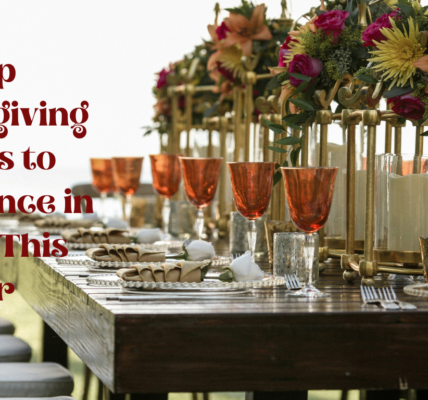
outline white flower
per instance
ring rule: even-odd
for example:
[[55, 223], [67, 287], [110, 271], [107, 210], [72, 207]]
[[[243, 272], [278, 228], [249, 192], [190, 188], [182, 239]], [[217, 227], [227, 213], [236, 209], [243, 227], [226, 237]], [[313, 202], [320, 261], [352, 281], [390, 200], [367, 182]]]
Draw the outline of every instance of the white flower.
[[251, 257], [251, 252], [247, 251], [245, 254], [235, 259], [232, 263], [229, 268], [233, 271], [235, 281], [240, 282], [250, 281], [257, 280], [262, 280], [264, 277], [264, 273], [256, 263], [252, 262]]
[[215, 256], [215, 250], [211, 243], [206, 241], [200, 240], [194, 240], [186, 249], [188, 254], [189, 260], [194, 261], [201, 261], [211, 259]]
[[150, 244], [155, 242], [161, 240], [161, 231], [158, 227], [153, 229], [142, 229], [138, 232], [137, 237], [137, 242], [139, 243]]
[[124, 221], [120, 219], [116, 218], [111, 218], [107, 221], [106, 226], [108, 228], [126, 229], [128, 229], [128, 224]]

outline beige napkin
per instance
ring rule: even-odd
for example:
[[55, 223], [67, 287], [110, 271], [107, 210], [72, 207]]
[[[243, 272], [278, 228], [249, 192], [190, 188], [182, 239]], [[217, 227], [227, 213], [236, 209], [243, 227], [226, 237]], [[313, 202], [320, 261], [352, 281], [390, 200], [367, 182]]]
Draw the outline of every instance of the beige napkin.
[[202, 273], [201, 269], [209, 264], [209, 261], [202, 262], [184, 261], [180, 261], [177, 263], [169, 263], [167, 262], [160, 265], [148, 264], [150, 265], [134, 265], [129, 268], [124, 268], [117, 271], [117, 275], [123, 280], [128, 281], [153, 282], [177, 282], [198, 283], [202, 281]]
[[96, 243], [103, 244], [101, 243], [116, 244], [128, 244], [132, 242], [126, 230], [124, 230], [113, 228], [108, 228], [104, 230], [94, 230], [82, 228], [71, 230], [66, 230], [62, 232], [62, 236], [67, 242], [74, 243]]
[[97, 221], [84, 219], [78, 220], [68, 220], [63, 217], [50, 217], [46, 217], [42, 219], [36, 220], [34, 223], [37, 227], [42, 228], [80, 228], [78, 227], [88, 228], [92, 227]]
[[86, 251], [86, 255], [96, 261], [127, 262], [165, 262], [165, 253], [162, 252], [146, 250], [144, 247], [136, 245], [118, 245], [102, 244], [97, 248], [89, 249]]

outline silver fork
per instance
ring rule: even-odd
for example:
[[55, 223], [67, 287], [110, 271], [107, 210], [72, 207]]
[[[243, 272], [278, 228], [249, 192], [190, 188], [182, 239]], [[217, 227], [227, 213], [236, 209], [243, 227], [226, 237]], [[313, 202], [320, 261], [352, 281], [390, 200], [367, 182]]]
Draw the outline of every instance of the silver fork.
[[363, 297], [364, 304], [375, 304], [381, 306], [382, 308], [390, 310], [395, 309], [399, 309], [399, 306], [397, 304], [383, 300], [379, 297], [377, 293], [373, 287], [361, 285], [360, 290], [361, 288], [362, 299]]
[[416, 306], [410, 303], [398, 300], [398, 299], [393, 288], [388, 287], [386, 288], [382, 288], [382, 291], [383, 297], [389, 301], [395, 302], [401, 309], [413, 310], [418, 308]]
[[295, 290], [302, 289], [302, 286], [296, 274], [285, 274], [286, 285], [289, 290]]

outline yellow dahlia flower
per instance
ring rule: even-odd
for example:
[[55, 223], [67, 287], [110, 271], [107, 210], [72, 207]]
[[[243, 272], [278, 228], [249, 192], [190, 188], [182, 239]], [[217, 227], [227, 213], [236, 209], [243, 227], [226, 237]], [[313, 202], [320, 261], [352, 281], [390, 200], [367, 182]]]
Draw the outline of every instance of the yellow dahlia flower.
[[373, 54], [371, 61], [379, 63], [373, 68], [378, 71], [383, 72], [382, 77], [387, 80], [392, 79], [391, 88], [396, 84], [398, 86], [405, 86], [409, 80], [413, 88], [413, 76], [417, 70], [413, 63], [424, 55], [426, 48], [421, 45], [419, 41], [419, 28], [412, 18], [408, 18], [409, 28], [409, 33], [404, 27], [404, 33], [398, 29], [394, 20], [390, 18], [392, 28], [383, 28], [379, 31], [387, 38], [381, 42], [373, 41], [378, 49], [369, 53]]

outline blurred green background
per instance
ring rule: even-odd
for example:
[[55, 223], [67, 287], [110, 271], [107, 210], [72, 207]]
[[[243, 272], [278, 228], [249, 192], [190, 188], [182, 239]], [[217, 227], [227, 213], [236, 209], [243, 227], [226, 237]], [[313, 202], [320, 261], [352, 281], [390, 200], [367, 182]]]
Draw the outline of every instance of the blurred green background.
[[[41, 361], [41, 338], [43, 326], [42, 320], [39, 316], [23, 299], [16, 290], [13, 294], [3, 296], [3, 301], [0, 301], [0, 316], [13, 322], [16, 327], [15, 335], [26, 341], [33, 348], [32, 362], [37, 362]], [[72, 396], [78, 400], [82, 399], [84, 383], [84, 365], [74, 352], [69, 349], [69, 368], [74, 377], [75, 386]], [[341, 400], [341, 391], [309, 391], [309, 400]], [[209, 400], [244, 400], [245, 396], [245, 392], [230, 392], [226, 393], [209, 393]], [[98, 383], [97, 378], [93, 376], [91, 381], [89, 395], [89, 400], [96, 400], [98, 392]], [[171, 393], [168, 400], [192, 400], [192, 393]], [[359, 391], [350, 391], [348, 394], [348, 400], [359, 400]], [[202, 400], [202, 394], [199, 394], [197, 399]]]

